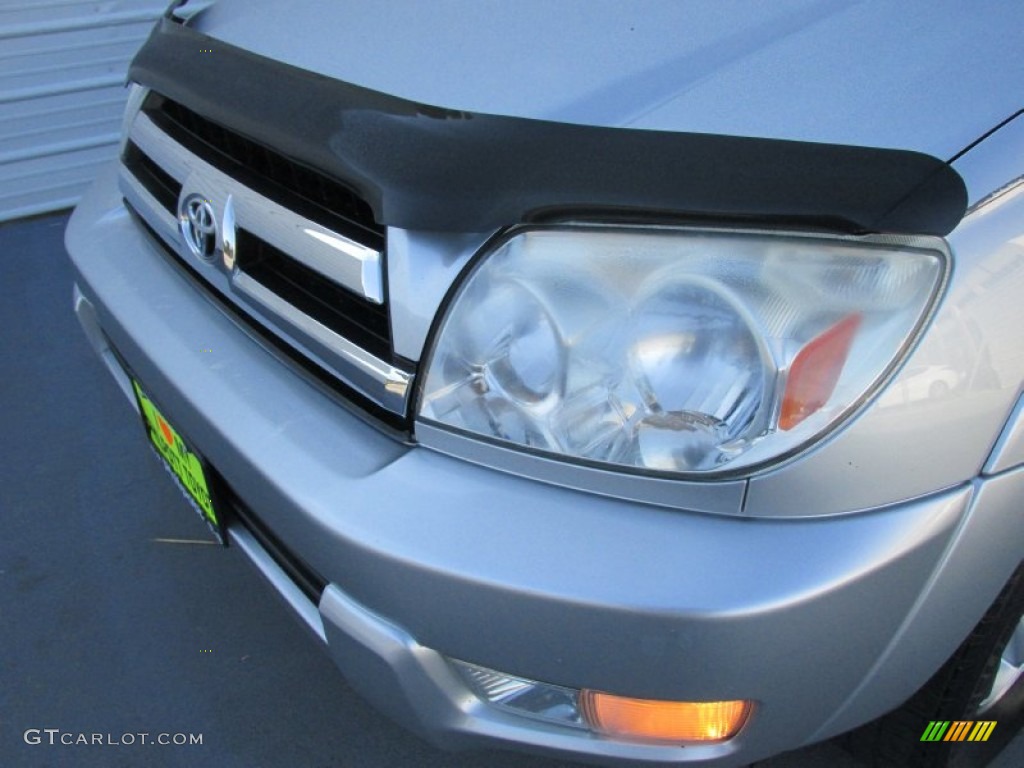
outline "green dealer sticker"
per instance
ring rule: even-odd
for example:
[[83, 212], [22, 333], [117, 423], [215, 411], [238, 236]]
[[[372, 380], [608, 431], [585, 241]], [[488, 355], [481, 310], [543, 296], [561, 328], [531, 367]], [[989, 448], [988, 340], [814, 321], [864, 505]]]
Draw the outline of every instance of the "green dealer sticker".
[[132, 383], [146, 429], [151, 443], [181, 487], [185, 494], [222, 544], [226, 543], [221, 519], [216, 509], [207, 474], [202, 459], [189, 446], [143, 391], [138, 382], [133, 379]]

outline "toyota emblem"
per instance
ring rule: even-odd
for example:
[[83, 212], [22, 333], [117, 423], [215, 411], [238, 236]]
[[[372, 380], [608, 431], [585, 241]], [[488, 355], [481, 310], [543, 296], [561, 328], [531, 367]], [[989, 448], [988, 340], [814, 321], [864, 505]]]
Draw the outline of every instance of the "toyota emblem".
[[207, 261], [213, 261], [217, 248], [217, 232], [216, 219], [211, 201], [207, 197], [197, 194], [191, 194], [182, 201], [179, 211], [180, 228], [186, 244], [193, 254]]

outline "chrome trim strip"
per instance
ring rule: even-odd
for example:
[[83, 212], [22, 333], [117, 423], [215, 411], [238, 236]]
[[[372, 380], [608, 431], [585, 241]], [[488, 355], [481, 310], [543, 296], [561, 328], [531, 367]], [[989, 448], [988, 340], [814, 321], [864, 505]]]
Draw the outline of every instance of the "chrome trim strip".
[[230, 272], [234, 270], [236, 264], [237, 248], [237, 224], [234, 211], [234, 203], [233, 196], [229, 194], [224, 205], [223, 220], [220, 249], [224, 268]]
[[358, 284], [367, 290], [367, 298], [379, 302], [384, 298], [381, 254], [353, 242], [265, 198], [188, 152], [155, 126], [147, 116], [139, 114], [130, 137], [152, 161], [182, 184], [181, 198], [200, 190], [213, 201], [217, 219], [223, 222], [220, 234], [220, 257], [212, 264], [192, 256], [181, 242], [177, 217], [160, 203], [127, 168], [120, 168], [119, 183], [123, 196], [180, 258], [198, 272], [211, 286], [254, 319], [278, 333], [291, 344], [378, 405], [396, 414], [405, 414], [414, 374], [396, 367], [365, 350], [304, 313], [238, 268], [234, 229], [239, 225], [336, 283], [343, 272], [348, 280], [358, 271]]
[[567, 457], [528, 452], [515, 445], [502, 445], [456, 432], [438, 424], [418, 418], [414, 426], [416, 442], [424, 447], [483, 466], [554, 485], [609, 497], [683, 510], [737, 516], [741, 515], [748, 481], [743, 479], [708, 482], [660, 477], [619, 469], [611, 465], [606, 468], [584, 464]]
[[176, 252], [180, 250], [178, 223], [176, 216], [164, 208], [161, 204], [136, 178], [126, 167], [120, 166], [118, 179], [120, 191], [127, 201], [145, 218], [147, 222]]
[[352, 376], [341, 376], [350, 384], [387, 409], [399, 413], [404, 411], [412, 375], [395, 367], [364, 350], [297, 309], [245, 273], [237, 272], [231, 281], [236, 293], [254, 302], [271, 315], [268, 319], [280, 318], [303, 333], [310, 339], [334, 353], [355, 370]]
[[109, 342], [100, 325], [93, 304], [83, 295], [77, 282], [73, 285], [73, 303], [74, 311], [90, 343], [109, 371], [128, 402], [135, 411], [139, 411], [138, 401], [134, 393], [129, 377], [114, 353]]
[[232, 526], [226, 529], [231, 543], [239, 547], [249, 560], [268, 581], [282, 599], [298, 616], [306, 627], [322, 642], [326, 644], [326, 634], [322, 618], [317, 607], [306, 596], [277, 564], [249, 531], [238, 526]]
[[140, 112], [131, 128], [130, 138], [141, 150], [166, 172], [184, 185], [189, 186], [190, 179], [201, 179], [201, 194], [211, 197], [221, 213], [229, 195], [233, 198], [234, 216], [238, 226], [247, 230], [333, 282], [374, 303], [383, 304], [383, 275], [382, 254], [304, 217], [245, 186], [187, 150], [156, 126], [146, 114]]

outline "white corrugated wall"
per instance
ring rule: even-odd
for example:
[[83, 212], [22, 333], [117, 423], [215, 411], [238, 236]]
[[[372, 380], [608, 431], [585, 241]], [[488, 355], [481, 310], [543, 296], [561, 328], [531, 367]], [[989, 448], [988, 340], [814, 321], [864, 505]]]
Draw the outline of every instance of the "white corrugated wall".
[[124, 81], [128, 63], [167, 4], [167, 0], [0, 0], [0, 221], [73, 206], [103, 163], [115, 155], [122, 111], [126, 95]]

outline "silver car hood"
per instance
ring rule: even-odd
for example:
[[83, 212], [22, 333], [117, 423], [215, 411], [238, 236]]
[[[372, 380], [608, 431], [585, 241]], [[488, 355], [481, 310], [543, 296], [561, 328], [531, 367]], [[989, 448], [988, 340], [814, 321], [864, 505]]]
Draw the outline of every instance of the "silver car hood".
[[579, 0], [492, 2], [477, 0], [360, 2], [220, 0], [192, 21], [197, 30], [247, 50], [315, 72], [420, 103], [473, 112], [596, 125], [758, 137], [913, 150], [947, 160], [1020, 109], [1024, 100], [1017, 85], [1024, 80], [1024, 3], [927, 4], [807, 0], [684, 2], [640, 2]]

